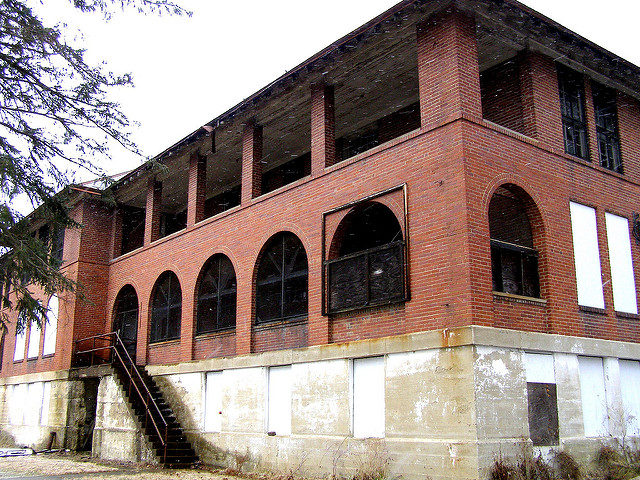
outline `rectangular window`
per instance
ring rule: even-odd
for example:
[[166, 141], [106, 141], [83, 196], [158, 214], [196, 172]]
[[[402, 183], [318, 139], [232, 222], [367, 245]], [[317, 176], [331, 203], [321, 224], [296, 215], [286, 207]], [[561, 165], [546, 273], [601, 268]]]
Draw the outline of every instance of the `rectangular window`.
[[353, 434], [355, 438], [383, 438], [385, 434], [385, 374], [384, 357], [353, 359]]
[[44, 382], [43, 386], [42, 403], [40, 421], [40, 425], [45, 426], [49, 424], [49, 414], [51, 391], [51, 382]]
[[36, 426], [40, 424], [44, 391], [43, 382], [35, 382], [33, 383], [29, 383], [27, 387], [27, 402], [21, 406], [25, 409], [24, 420], [25, 425]]
[[208, 432], [221, 432], [222, 402], [222, 374], [221, 370], [216, 372], [207, 372], [205, 379], [205, 408], [204, 429]]
[[557, 67], [563, 129], [565, 149], [566, 153], [585, 159], [589, 158], [586, 121], [584, 105], [584, 80], [583, 75], [559, 64]]
[[598, 148], [601, 166], [619, 173], [623, 173], [618, 128], [617, 106], [616, 101], [616, 91], [601, 85], [594, 82], [592, 87]]
[[635, 314], [638, 314], [636, 295], [635, 281], [632, 258], [631, 246], [628, 220], [623, 217], [608, 213], [605, 216], [608, 247], [610, 261], [613, 291], [614, 307], [616, 311]]
[[553, 356], [548, 354], [534, 354], [526, 353], [524, 358], [527, 384], [528, 404], [528, 418], [530, 437], [534, 446], [551, 446], [559, 444], [559, 432], [556, 383], [554, 369]]
[[26, 335], [26, 326], [22, 332], [16, 335], [15, 345], [14, 358], [14, 362], [23, 361], [25, 353]]
[[31, 327], [29, 330], [29, 338], [27, 354], [27, 359], [34, 359], [38, 357], [40, 348], [41, 327], [35, 322], [31, 322]]
[[289, 435], [291, 432], [291, 366], [270, 367], [268, 370], [267, 419], [267, 432], [277, 435]]
[[578, 357], [580, 378], [581, 400], [583, 415], [585, 437], [594, 437], [607, 436], [609, 431], [603, 359], [595, 357]]
[[51, 252], [52, 257], [62, 264], [63, 258], [64, 249], [65, 227], [59, 226], [54, 230], [54, 234], [52, 239]]
[[595, 209], [578, 203], [570, 202], [570, 209], [576, 277], [578, 304], [582, 306], [605, 309], [602, 282]]
[[16, 384], [11, 386], [10, 397], [8, 404], [10, 421], [11, 425], [24, 425], [24, 420], [25, 406], [27, 402], [27, 384], [23, 383], [24, 384]]
[[623, 410], [623, 415], [621, 419], [626, 428], [626, 434], [635, 436], [640, 435], [640, 362], [629, 360], [619, 360], [621, 390]]

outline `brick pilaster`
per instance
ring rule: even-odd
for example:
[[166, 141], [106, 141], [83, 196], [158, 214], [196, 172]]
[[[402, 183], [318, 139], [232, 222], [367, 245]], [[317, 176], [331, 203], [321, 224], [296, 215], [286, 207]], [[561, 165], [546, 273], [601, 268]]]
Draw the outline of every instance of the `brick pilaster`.
[[466, 115], [478, 118], [482, 118], [482, 109], [475, 26], [474, 19], [454, 10], [440, 13], [417, 27], [417, 40], [420, 110], [422, 126], [435, 125]]
[[206, 190], [206, 175], [207, 157], [198, 153], [193, 153], [190, 158], [189, 164], [188, 195], [187, 218], [187, 229], [200, 221], [204, 218], [204, 209]]
[[262, 170], [262, 159], [263, 131], [261, 126], [250, 123], [245, 126], [242, 136], [242, 175], [241, 198], [241, 203], [245, 204], [261, 194]]
[[332, 86], [320, 85], [313, 85], [311, 95], [311, 172], [313, 176], [320, 174], [325, 168], [334, 164], [336, 160], [335, 150], [335, 123], [334, 90]]
[[162, 183], [154, 179], [156, 178], [150, 178], [147, 185], [146, 208], [145, 226], [144, 245], [148, 245], [159, 238], [160, 230], [161, 207], [162, 191]]

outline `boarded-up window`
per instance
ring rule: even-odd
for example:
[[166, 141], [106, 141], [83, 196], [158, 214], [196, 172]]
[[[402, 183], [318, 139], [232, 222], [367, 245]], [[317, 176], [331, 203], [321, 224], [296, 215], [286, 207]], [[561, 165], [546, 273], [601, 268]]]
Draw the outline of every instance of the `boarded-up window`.
[[611, 269], [613, 293], [614, 307], [616, 311], [637, 314], [638, 312], [637, 306], [635, 282], [632, 259], [628, 220], [626, 218], [608, 213], [605, 214], [608, 247]]
[[534, 446], [550, 446], [559, 444], [559, 431], [557, 401], [557, 395], [553, 359], [552, 355], [526, 353], [524, 357], [527, 381], [528, 407], [528, 417], [530, 437]]
[[595, 209], [571, 201], [570, 208], [577, 289], [578, 304], [582, 306], [605, 309], [602, 284], [600, 259], [597, 234], [596, 213]]
[[44, 382], [43, 387], [42, 401], [41, 408], [40, 425], [45, 426], [49, 424], [49, 414], [51, 395], [51, 388], [52, 382]]
[[268, 385], [267, 414], [267, 432], [277, 435], [289, 435], [291, 432], [291, 366], [282, 366], [278, 367], [270, 367], [268, 370]]
[[17, 384], [11, 386], [9, 402], [7, 404], [9, 411], [9, 416], [11, 425], [20, 425], [24, 424], [24, 415], [26, 410], [25, 406], [27, 402], [27, 384]]
[[14, 355], [14, 360], [15, 362], [24, 360], [25, 351], [26, 337], [26, 326], [21, 332], [16, 335]]
[[31, 327], [29, 331], [29, 338], [27, 354], [27, 359], [34, 359], [38, 357], [40, 348], [41, 327], [35, 322], [31, 322]]
[[374, 357], [372, 358], [354, 359], [353, 364], [353, 434], [355, 438], [381, 438], [385, 436], [385, 373], [383, 357]]
[[602, 358], [590, 357], [578, 357], [579, 362], [581, 397], [585, 437], [596, 437], [605, 436], [609, 434], [606, 394], [603, 362]]
[[619, 360], [620, 376], [620, 381], [623, 409], [623, 418], [621, 419], [626, 427], [626, 434], [635, 436], [640, 434], [640, 362], [628, 360]]
[[205, 385], [205, 389], [204, 430], [208, 432], [221, 432], [222, 404], [222, 372], [218, 371], [219, 372], [209, 372], [206, 374]]
[[55, 354], [57, 335], [57, 328], [59, 309], [59, 301], [57, 295], [51, 295], [48, 305], [47, 320], [45, 326], [43, 352], [43, 356]]

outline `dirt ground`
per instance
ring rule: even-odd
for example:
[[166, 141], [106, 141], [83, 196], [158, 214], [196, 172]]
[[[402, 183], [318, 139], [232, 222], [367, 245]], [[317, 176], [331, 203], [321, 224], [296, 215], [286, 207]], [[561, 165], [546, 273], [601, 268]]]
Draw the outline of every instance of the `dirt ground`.
[[23, 479], [42, 480], [47, 479], [56, 480], [60, 479], [89, 480], [104, 479], [113, 480], [236, 480], [236, 478], [213, 471], [205, 467], [187, 470], [177, 470], [163, 469], [157, 466], [143, 464], [105, 461], [98, 460], [86, 455], [60, 452], [16, 457], [0, 458], [0, 479], [4, 480]]

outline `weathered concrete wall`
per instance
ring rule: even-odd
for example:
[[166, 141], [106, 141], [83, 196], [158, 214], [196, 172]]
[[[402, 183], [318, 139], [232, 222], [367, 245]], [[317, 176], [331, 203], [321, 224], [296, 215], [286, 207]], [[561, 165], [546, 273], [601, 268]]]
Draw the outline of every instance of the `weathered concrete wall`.
[[157, 459], [146, 437], [143, 435], [131, 408], [125, 399], [121, 386], [112, 375], [102, 377], [98, 390], [98, 399], [96, 417], [96, 422], [93, 435], [93, 454], [104, 459], [115, 459], [129, 461], [141, 461], [157, 463]]

